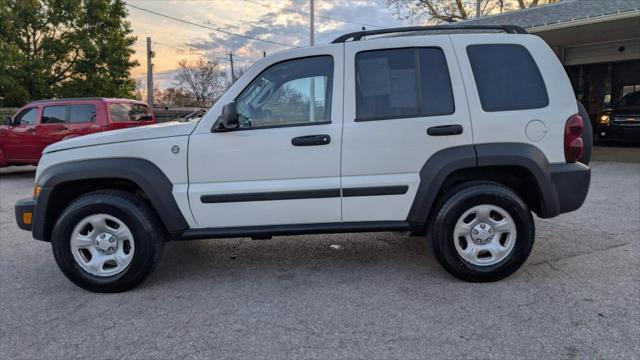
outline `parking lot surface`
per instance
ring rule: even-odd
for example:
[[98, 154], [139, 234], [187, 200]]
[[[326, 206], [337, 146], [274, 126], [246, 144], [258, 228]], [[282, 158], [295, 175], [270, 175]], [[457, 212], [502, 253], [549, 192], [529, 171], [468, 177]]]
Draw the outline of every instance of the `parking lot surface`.
[[586, 203], [580, 210], [552, 219], [536, 219], [537, 237], [531, 257], [517, 273], [501, 282], [485, 284], [464, 283], [450, 276], [438, 265], [425, 239], [382, 233], [280, 237], [267, 241], [243, 239], [193, 241], [168, 244], [159, 267], [140, 287], [122, 294], [93, 294], [71, 284], [56, 267], [49, 244], [32, 240], [30, 234], [16, 228], [12, 206], [17, 199], [32, 195], [33, 170], [4, 170], [0, 175], [0, 359], [37, 358], [299, 358], [601, 358], [621, 359], [638, 358], [640, 349], [640, 163], [593, 162], [592, 184]]

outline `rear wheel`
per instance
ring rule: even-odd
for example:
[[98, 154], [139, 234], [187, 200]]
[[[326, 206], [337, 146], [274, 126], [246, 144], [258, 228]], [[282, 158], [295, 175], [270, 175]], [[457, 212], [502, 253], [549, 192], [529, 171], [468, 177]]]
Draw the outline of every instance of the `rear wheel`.
[[52, 237], [52, 248], [56, 262], [67, 278], [77, 285], [87, 290], [97, 292], [116, 292], [125, 291], [137, 285], [147, 277], [161, 257], [164, 245], [164, 234], [155, 214], [143, 201], [129, 193], [121, 191], [100, 191], [85, 195], [72, 202], [63, 212], [54, 226]]
[[450, 191], [451, 196], [442, 202], [430, 226], [430, 235], [435, 255], [440, 264], [451, 274], [463, 280], [474, 282], [486, 282], [500, 280], [515, 272], [526, 260], [531, 250], [535, 235], [535, 228], [533, 218], [527, 206], [517, 194], [510, 189], [499, 184], [488, 182], [458, 187], [455, 191]]

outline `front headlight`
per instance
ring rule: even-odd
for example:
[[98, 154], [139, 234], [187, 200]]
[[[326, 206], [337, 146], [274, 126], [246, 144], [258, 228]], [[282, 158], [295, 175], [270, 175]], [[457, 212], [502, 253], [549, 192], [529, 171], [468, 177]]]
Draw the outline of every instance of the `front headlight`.
[[602, 114], [599, 119], [599, 123], [602, 125], [609, 125], [610, 123], [610, 116], [606, 114]]

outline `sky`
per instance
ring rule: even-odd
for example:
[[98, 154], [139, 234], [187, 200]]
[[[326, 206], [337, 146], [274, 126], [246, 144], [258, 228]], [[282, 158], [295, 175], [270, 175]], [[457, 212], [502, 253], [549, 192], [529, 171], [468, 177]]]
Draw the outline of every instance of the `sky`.
[[[154, 82], [162, 89], [172, 86], [178, 62], [183, 59], [194, 60], [202, 56], [210, 60], [216, 60], [228, 69], [228, 53], [233, 52], [235, 66], [248, 67], [263, 55], [263, 51], [268, 54], [289, 48], [309, 45], [309, 0], [127, 0], [129, 14], [128, 19], [137, 38], [134, 58], [141, 64], [132, 70], [132, 76], [146, 84], [146, 37], [151, 37], [156, 55], [154, 59]], [[361, 30], [363, 25], [370, 30], [386, 27], [411, 25], [410, 20], [398, 20], [396, 10], [387, 8], [385, 0], [315, 0], [315, 44], [330, 43], [335, 37], [348, 32]], [[150, 13], [137, 8], [144, 9], [200, 25], [196, 26]], [[240, 34], [248, 37], [271, 41], [265, 42], [229, 34]], [[224, 31], [215, 31], [211, 29], [219, 29]]]

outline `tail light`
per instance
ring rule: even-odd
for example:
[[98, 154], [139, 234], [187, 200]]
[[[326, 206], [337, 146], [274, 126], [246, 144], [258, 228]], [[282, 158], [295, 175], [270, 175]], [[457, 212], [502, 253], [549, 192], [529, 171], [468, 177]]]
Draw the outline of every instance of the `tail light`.
[[584, 123], [582, 118], [577, 113], [566, 120], [564, 138], [564, 153], [566, 162], [576, 162], [583, 156], [584, 144], [582, 137], [584, 129]]

